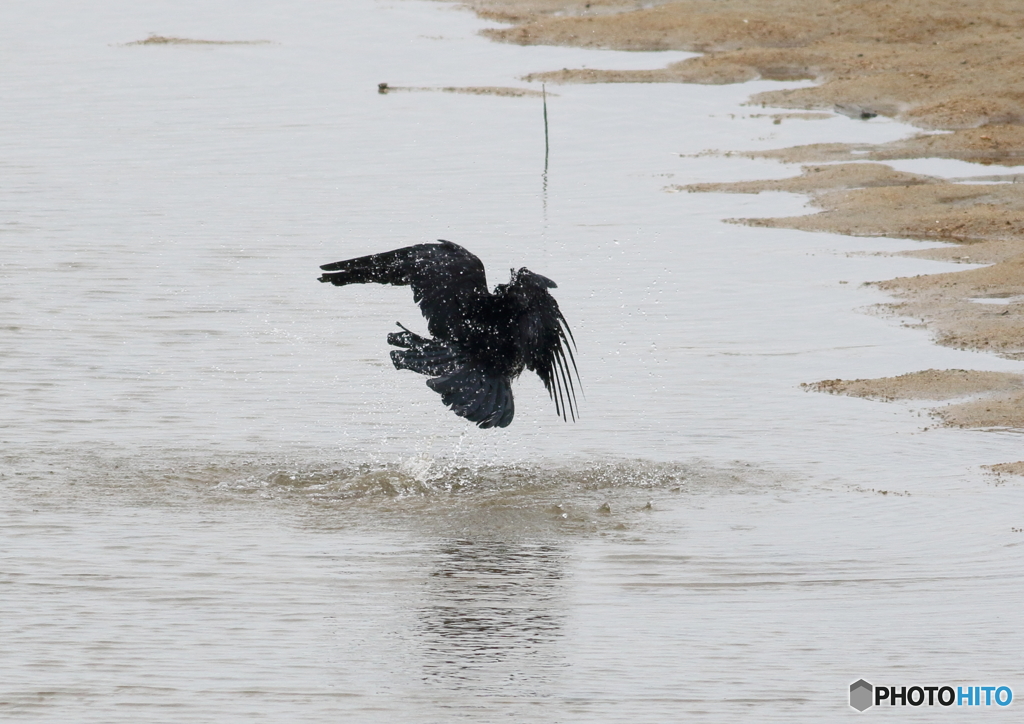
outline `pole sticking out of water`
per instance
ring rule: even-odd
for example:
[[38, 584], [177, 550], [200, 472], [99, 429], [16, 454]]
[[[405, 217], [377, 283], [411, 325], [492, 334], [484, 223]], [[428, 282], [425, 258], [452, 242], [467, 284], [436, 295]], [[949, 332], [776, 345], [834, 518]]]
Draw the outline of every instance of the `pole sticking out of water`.
[[547, 171], [549, 154], [549, 142], [548, 119], [546, 99], [546, 85], [542, 84], [543, 116], [544, 121], [545, 143], [545, 172]]
[[548, 119], [546, 97], [546, 85], [542, 84], [543, 113], [545, 142], [545, 152], [544, 169], [542, 175], [542, 198], [544, 219], [546, 225], [547, 217], [547, 198], [548, 176], [549, 154], [549, 140]]

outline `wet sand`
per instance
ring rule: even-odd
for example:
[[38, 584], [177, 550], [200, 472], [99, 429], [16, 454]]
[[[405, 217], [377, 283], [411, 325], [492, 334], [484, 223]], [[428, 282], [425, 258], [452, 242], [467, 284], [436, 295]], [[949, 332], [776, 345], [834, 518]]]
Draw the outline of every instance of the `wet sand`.
[[265, 40], [215, 40], [193, 39], [152, 34], [146, 39], [125, 43], [124, 46], [149, 45], [258, 45], [269, 44], [273, 41]]
[[[950, 246], [906, 253], [911, 256], [990, 266], [958, 272], [887, 280], [876, 284], [898, 298], [889, 310], [929, 326], [939, 344], [1024, 360], [1024, 176], [995, 172], [978, 184], [899, 172], [879, 161], [933, 157], [957, 159], [981, 164], [1011, 166], [1024, 163], [1024, 94], [1018, 81], [1024, 71], [1024, 19], [1015, 0], [902, 0], [898, 4], [873, 0], [838, 0], [825, 4], [803, 0], [691, 0], [638, 3], [619, 0], [472, 0], [463, 3], [485, 17], [510, 24], [485, 33], [496, 41], [524, 44], [552, 44], [640, 51], [679, 50], [703, 54], [656, 70], [626, 71], [563, 68], [527, 76], [526, 80], [554, 83], [675, 82], [718, 84], [762, 79], [818, 81], [811, 87], [754, 94], [750, 103], [809, 112], [836, 112], [856, 118], [891, 117], [923, 129], [916, 137], [885, 144], [817, 144], [749, 154], [804, 165], [801, 174], [790, 179], [674, 187], [691, 192], [737, 192], [785, 191], [808, 194], [820, 212], [804, 216], [731, 220], [738, 223], [865, 236], [887, 236], [943, 242]], [[823, 381], [806, 388], [886, 400], [975, 398], [935, 411], [944, 424], [965, 427], [1024, 427], [1024, 377], [980, 372], [931, 370], [871, 381]], [[927, 379], [929, 392], [922, 394], [922, 380]]]
[[840, 394], [882, 401], [905, 400], [954, 400], [949, 405], [934, 409], [933, 416], [946, 426], [977, 428], [1024, 427], [1024, 376], [1012, 373], [964, 370], [925, 370], [892, 377], [851, 380], [834, 379], [802, 384], [803, 388], [810, 391]]

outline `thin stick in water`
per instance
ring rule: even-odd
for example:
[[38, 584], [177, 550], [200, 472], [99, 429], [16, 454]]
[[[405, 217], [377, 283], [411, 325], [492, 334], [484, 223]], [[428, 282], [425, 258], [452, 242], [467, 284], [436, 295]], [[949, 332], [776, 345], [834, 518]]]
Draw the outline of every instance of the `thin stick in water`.
[[542, 85], [543, 113], [545, 137], [545, 169], [546, 171], [548, 166], [549, 148], [548, 116], [547, 112], [546, 97], [546, 87], [544, 83]]

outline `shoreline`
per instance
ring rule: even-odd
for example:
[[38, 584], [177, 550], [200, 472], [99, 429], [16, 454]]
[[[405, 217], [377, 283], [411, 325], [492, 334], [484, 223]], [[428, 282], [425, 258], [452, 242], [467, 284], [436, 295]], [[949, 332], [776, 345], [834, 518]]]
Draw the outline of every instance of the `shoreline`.
[[[987, 267], [873, 282], [897, 298], [887, 308], [896, 316], [918, 319], [933, 332], [937, 344], [1024, 360], [1024, 175], [997, 172], [969, 181], [898, 172], [882, 161], [939, 156], [990, 166], [1024, 165], [1024, 91], [1014, 91], [1024, 70], [1024, 16], [1013, 0], [978, 0], [969, 4], [947, 0], [901, 0], [899, 8], [872, 0], [837, 0], [826, 7], [809, 0], [657, 0], [642, 7], [620, 0], [456, 0], [482, 17], [510, 25], [482, 32], [495, 41], [526, 45], [543, 44], [639, 51], [678, 50], [703, 54], [656, 70], [624, 71], [565, 68], [526, 76], [523, 80], [553, 83], [677, 82], [707, 84], [739, 83], [757, 79], [817, 81], [815, 86], [754, 94], [749, 103], [808, 113], [840, 113], [856, 118], [888, 116], [923, 129], [917, 136], [885, 144], [816, 144], [746, 154], [801, 165], [801, 173], [788, 179], [672, 187], [690, 192], [758, 193], [777, 190], [806, 194], [819, 212], [795, 217], [727, 220], [734, 223], [863, 236], [887, 236], [941, 242], [950, 246], [902, 253], [911, 256]], [[933, 410], [939, 425], [973, 428], [1024, 427], [1024, 376], [960, 370], [927, 370], [879, 380], [830, 380], [804, 384], [805, 389], [881, 399], [955, 400], [949, 407]]]

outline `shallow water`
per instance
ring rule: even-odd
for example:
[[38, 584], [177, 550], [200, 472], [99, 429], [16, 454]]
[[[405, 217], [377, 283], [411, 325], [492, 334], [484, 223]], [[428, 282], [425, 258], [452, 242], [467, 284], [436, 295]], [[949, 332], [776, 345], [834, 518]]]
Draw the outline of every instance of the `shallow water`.
[[[920, 244], [723, 225], [727, 217], [797, 213], [803, 197], [667, 194], [670, 184], [792, 175], [794, 168], [699, 152], [899, 138], [910, 129], [881, 120], [782, 121], [741, 103], [763, 83], [732, 87], [649, 85], [555, 87], [548, 99], [551, 151], [546, 171], [540, 100], [427, 92], [378, 95], [376, 86], [522, 86], [521, 74], [563, 66], [656, 67], [683, 54], [634, 54], [493, 45], [475, 35], [486, 24], [445, 4], [356, 2], [332, 5], [39, 3], [12, 9], [3, 33], [0, 132], [0, 477], [0, 537], [7, 555], [0, 577], [0, 712], [6, 720], [91, 722], [304, 720], [660, 722], [673, 719], [815, 721], [844, 712], [849, 682], [1016, 684], [1022, 640], [1013, 616], [1022, 593], [1020, 484], [982, 473], [979, 465], [1020, 459], [1018, 431], [933, 430], [924, 404], [884, 404], [802, 392], [800, 382], [897, 374], [930, 367], [1020, 370], [1019, 363], [932, 346], [927, 332], [869, 312], [887, 298], [860, 282], [948, 269], [944, 264], [877, 255]], [[441, 237], [464, 244], [485, 261], [492, 286], [523, 265], [560, 282], [556, 295], [574, 331], [585, 394], [578, 423], [562, 423], [536, 377], [516, 383], [516, 421], [505, 431], [480, 431], [447, 412], [419, 376], [391, 368], [385, 337], [396, 321], [424, 330], [407, 289], [318, 285], [318, 264]], [[204, 40], [271, 40], [270, 44], [131, 46], [151, 33]], [[963, 164], [930, 165], [928, 173], [970, 174]]]

